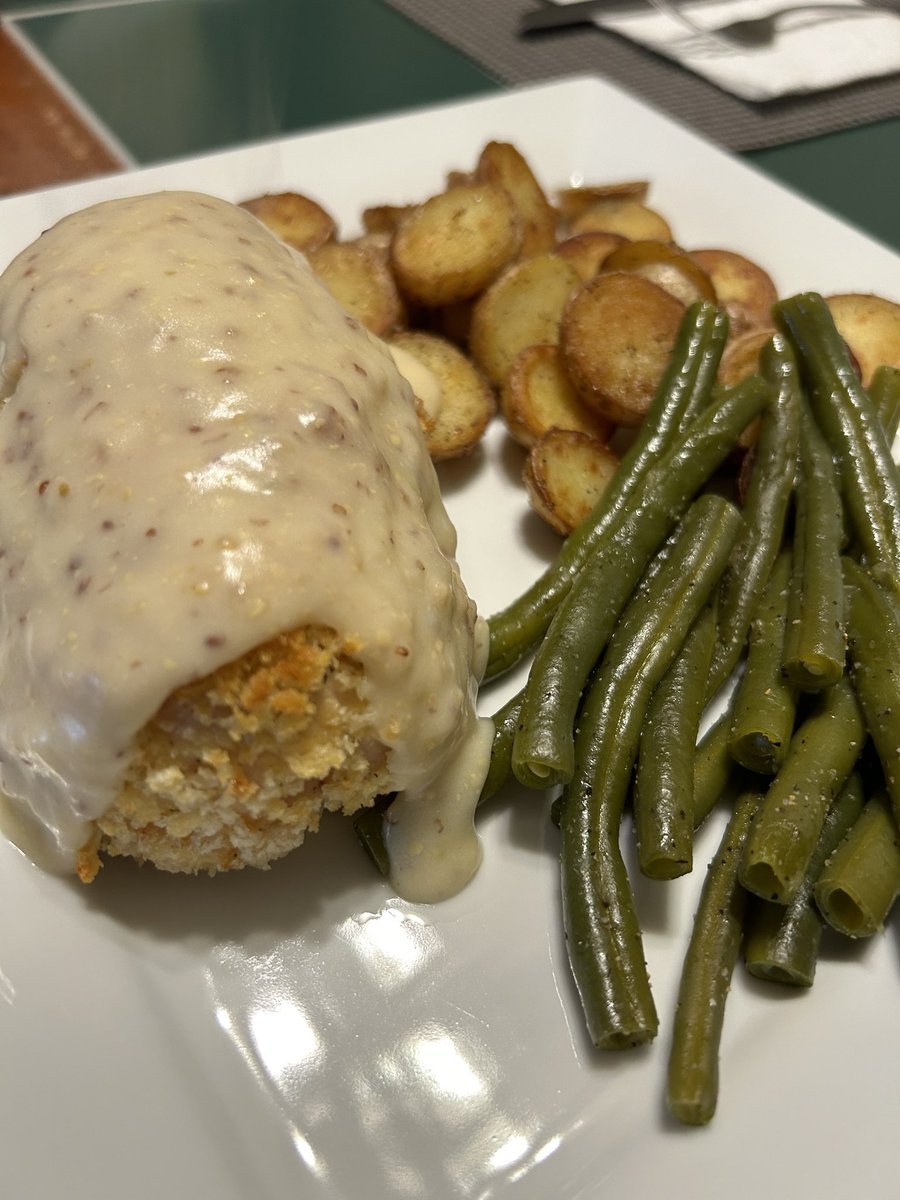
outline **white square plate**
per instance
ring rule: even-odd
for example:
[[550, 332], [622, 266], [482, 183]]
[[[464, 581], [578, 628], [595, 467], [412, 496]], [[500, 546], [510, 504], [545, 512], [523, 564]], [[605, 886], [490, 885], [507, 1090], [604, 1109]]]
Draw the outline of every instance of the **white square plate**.
[[[663, 1091], [674, 991], [704, 861], [719, 834], [714, 822], [700, 837], [697, 871], [683, 882], [639, 887], [639, 903], [662, 1026], [657, 1044], [636, 1052], [598, 1057], [584, 1038], [560, 934], [553, 832], [542, 797], [510, 791], [482, 815], [485, 865], [464, 894], [436, 907], [406, 905], [371, 870], [346, 825], [337, 821], [270, 872], [185, 880], [114, 862], [90, 888], [43, 874], [7, 843], [0, 844], [0, 1165], [3, 1194], [17, 1200], [192, 1197], [222, 1200], [444, 1200], [448, 1198], [754, 1200], [759, 1196], [886, 1200], [897, 1196], [894, 1145], [900, 1106], [896, 933], [856, 946], [827, 940], [815, 987], [806, 994], [784, 994], [737, 975], [726, 1018], [719, 1111], [711, 1128], [678, 1129], [664, 1116]], [[783, 293], [804, 289], [877, 291], [899, 300], [900, 258], [605, 83], [575, 79], [5, 200], [0, 205], [0, 264], [63, 214], [97, 200], [163, 188], [193, 188], [233, 199], [290, 188], [319, 197], [350, 235], [364, 204], [418, 199], [441, 187], [448, 167], [469, 168], [490, 137], [516, 141], [548, 187], [586, 180], [651, 179], [651, 198], [686, 248], [720, 245], [741, 251], [767, 265]], [[462, 572], [483, 613], [491, 613], [531, 580], [552, 551], [555, 540], [530, 517], [518, 476], [521, 460], [497, 427], [478, 456], [443, 472], [446, 500], [459, 529]], [[485, 697], [485, 711], [496, 709], [513, 682]]]

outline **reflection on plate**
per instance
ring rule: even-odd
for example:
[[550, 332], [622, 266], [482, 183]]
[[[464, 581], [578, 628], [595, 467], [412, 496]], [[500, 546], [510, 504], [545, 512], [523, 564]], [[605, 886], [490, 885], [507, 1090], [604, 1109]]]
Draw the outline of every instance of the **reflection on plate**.
[[[672, 1127], [663, 1114], [662, 1091], [674, 991], [702, 869], [676, 884], [642, 885], [638, 899], [663, 1027], [656, 1045], [635, 1053], [597, 1057], [585, 1043], [559, 931], [554, 841], [544, 798], [509, 791], [484, 813], [485, 864], [463, 895], [436, 907], [406, 905], [372, 872], [347, 827], [336, 822], [268, 873], [209, 879], [172, 878], [114, 862], [91, 889], [43, 875], [9, 845], [0, 846], [0, 1144], [5, 1196], [154, 1199], [159, 1195], [360, 1200], [479, 1198], [614, 1200], [659, 1193], [676, 1200], [750, 1200], [758, 1195], [886, 1198], [896, 1194], [892, 1144], [900, 1098], [900, 1022], [896, 1021], [897, 948], [893, 933], [861, 947], [828, 943], [812, 993], [786, 996], [737, 976], [724, 1031], [721, 1105], [713, 1126], [701, 1132]], [[267, 144], [0, 203], [0, 263], [65, 212], [102, 198], [168, 187], [196, 188], [231, 198], [292, 188], [317, 196], [351, 234], [363, 204], [417, 199], [441, 187], [448, 167], [468, 167], [491, 136], [516, 141], [549, 187], [584, 180], [649, 177], [652, 197], [686, 247], [724, 245], [761, 260], [782, 289], [896, 291], [900, 259], [600, 81], [581, 79]], [[530, 517], [517, 475], [520, 463], [497, 428], [476, 458], [443, 471], [448, 506], [459, 528], [462, 571], [483, 612], [492, 612], [533, 577], [554, 544]], [[511, 680], [484, 699], [491, 712], [516, 682]], [[713, 849], [717, 828], [702, 836], [697, 859]]]

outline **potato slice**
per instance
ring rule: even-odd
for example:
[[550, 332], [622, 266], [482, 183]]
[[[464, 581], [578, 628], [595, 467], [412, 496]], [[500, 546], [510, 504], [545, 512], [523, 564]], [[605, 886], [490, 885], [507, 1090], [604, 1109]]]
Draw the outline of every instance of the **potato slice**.
[[650, 187], [649, 180], [616, 182], [607, 184], [576, 186], [558, 189], [555, 196], [560, 213], [565, 222], [570, 222], [596, 203], [611, 200], [636, 200], [642, 203], [646, 201]]
[[313, 251], [333, 239], [336, 234], [336, 223], [332, 216], [312, 198], [298, 193], [289, 192], [276, 194], [267, 194], [243, 201], [240, 206], [253, 214], [284, 242], [304, 252]]
[[639, 276], [622, 273], [602, 273], [578, 289], [568, 303], [562, 317], [559, 341], [563, 363], [578, 393], [594, 410], [615, 423], [633, 427], [642, 421], [672, 350], [686, 306], [659, 286]]
[[555, 245], [559, 214], [550, 203], [525, 158], [515, 146], [505, 142], [491, 141], [483, 149], [476, 166], [475, 179], [502, 188], [511, 198], [520, 218], [522, 229], [521, 253], [524, 258], [549, 251]]
[[523, 477], [531, 505], [538, 514], [559, 533], [567, 535], [586, 517], [602, 495], [618, 466], [618, 458], [605, 442], [581, 431], [551, 429], [532, 447], [524, 466]]
[[705, 300], [715, 303], [717, 299], [715, 289], [708, 275], [687, 253], [671, 243], [647, 240], [627, 242], [610, 254], [602, 264], [601, 271], [620, 271], [641, 276], [655, 283], [687, 305], [699, 300]]
[[[389, 347], [409, 356], [417, 362], [424, 373], [404, 371], [402, 358], [397, 362], [401, 373], [407, 374], [414, 392], [421, 400], [434, 424], [424, 429], [426, 445], [433, 461], [442, 461], [469, 453], [479, 442], [497, 409], [494, 393], [484, 377], [471, 361], [452, 343], [436, 335], [420, 331], [402, 331], [389, 340]], [[423, 379], [436, 391], [423, 396]]]
[[383, 255], [371, 246], [350, 242], [329, 242], [309, 254], [310, 265], [316, 274], [347, 312], [377, 336], [384, 336], [402, 323], [404, 312], [402, 301]]
[[690, 252], [690, 256], [706, 272], [714, 286], [718, 302], [729, 314], [731, 335], [738, 335], [752, 328], [771, 326], [771, 309], [777, 298], [777, 290], [769, 274], [759, 265], [736, 252], [722, 249], [701, 249]]
[[527, 346], [539, 343], [553, 344], [558, 340], [560, 319], [568, 298], [582, 283], [576, 270], [560, 256], [549, 253], [524, 260], [507, 269], [478, 299], [474, 305], [469, 332], [469, 346], [474, 359], [494, 385], [501, 386], [517, 355]]
[[492, 282], [518, 254], [522, 238], [521, 223], [512, 200], [503, 189], [484, 184], [454, 187], [429, 199], [404, 217], [396, 230], [391, 249], [392, 268], [401, 289], [414, 300], [429, 306], [444, 305], [476, 295]]
[[631, 240], [653, 240], [666, 242], [674, 240], [671, 227], [663, 216], [637, 199], [611, 198], [597, 201], [569, 222], [569, 231], [573, 234], [590, 231], [600, 231], [617, 233]]
[[583, 432], [605, 442], [614, 428], [612, 424], [587, 407], [577, 394], [561, 362], [557, 345], [538, 344], [527, 347], [515, 359], [503, 385], [500, 396], [500, 408], [513, 439], [526, 448], [531, 448], [549, 429], [558, 428]]
[[402, 205], [382, 204], [365, 208], [362, 214], [362, 223], [364, 230], [368, 233], [384, 233], [393, 234], [403, 219], [418, 206], [412, 204]]
[[[724, 386], [732, 386], [748, 376], [758, 372], [760, 368], [760, 355], [763, 348], [771, 339], [775, 331], [771, 326], [757, 329], [752, 329], [729, 339], [722, 357], [717, 374], [717, 381]], [[738, 446], [743, 449], [753, 446], [758, 438], [762, 418], [756, 417], [738, 439]]]
[[627, 239], [619, 234], [603, 231], [590, 231], [566, 237], [557, 244], [555, 252], [566, 259], [578, 272], [584, 282], [596, 275], [607, 258], [619, 247], [627, 243]]
[[862, 383], [867, 388], [878, 365], [888, 365], [900, 368], [900, 304], [874, 294], [846, 293], [825, 297], [839, 332], [849, 347], [859, 366]]

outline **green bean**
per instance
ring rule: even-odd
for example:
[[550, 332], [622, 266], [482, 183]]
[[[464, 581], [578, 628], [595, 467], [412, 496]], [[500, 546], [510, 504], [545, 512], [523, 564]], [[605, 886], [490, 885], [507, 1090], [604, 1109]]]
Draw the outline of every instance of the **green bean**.
[[814, 887], [828, 859], [856, 821], [863, 807], [865, 796], [862, 779], [858, 771], [853, 771], [828, 812], [821, 834], [802, 881], [790, 903], [783, 906], [755, 897], [748, 912], [744, 956], [748, 971], [757, 978], [799, 987], [809, 987], [813, 983], [821, 939], [822, 919], [812, 900]]
[[870, 399], [862, 386], [846, 345], [837, 330], [826, 302], [816, 293], [806, 293], [778, 302], [772, 311], [777, 324], [786, 331], [797, 348], [809, 385], [808, 392], [818, 423], [830, 445], [838, 464], [844, 500], [866, 558], [876, 576], [887, 580], [895, 589], [900, 588], [900, 485], [885, 430]]
[[843, 509], [830, 450], [805, 403], [801, 415], [800, 467], [796, 493], [797, 500], [794, 527], [794, 565], [789, 616], [784, 647], [784, 670], [789, 680], [800, 690], [815, 691], [835, 683], [844, 672], [845, 652], [843, 621], [843, 582], [840, 559], [843, 534]]
[[[589, 570], [565, 608], [559, 610], [535, 657], [524, 692], [521, 726], [516, 735], [511, 766], [518, 779], [528, 786], [545, 787], [572, 777], [574, 718], [585, 683], [641, 573], [706, 480], [727, 455], [744, 428], [767, 402], [769, 393], [762, 381], [755, 378], [721, 396], [704, 411], [646, 474], [615, 529], [594, 548]], [[577, 622], [569, 619], [569, 608], [579, 616]], [[587, 616], [594, 596], [595, 614]]]
[[706, 681], [716, 636], [716, 605], [714, 596], [700, 614], [687, 636], [679, 654], [654, 691], [648, 705], [640, 742], [633, 800], [639, 864], [644, 875], [656, 879], [673, 879], [692, 869], [694, 761], [695, 749], [706, 687]]
[[361, 809], [353, 818], [353, 828], [358, 840], [381, 875], [388, 877], [390, 873], [390, 862], [383, 835], [384, 821], [384, 812], [394, 798], [393, 794], [377, 800], [374, 806]]
[[796, 691], [782, 676], [782, 656], [785, 633], [791, 566], [790, 552], [785, 550], [778, 557], [751, 626], [745, 671], [737, 687], [729, 748], [736, 761], [746, 768], [765, 774], [775, 774], [785, 757], [793, 730], [796, 707]]
[[781, 546], [794, 481], [799, 435], [800, 381], [795, 357], [784, 338], [776, 335], [765, 347], [761, 360], [762, 372], [773, 388], [774, 398], [762, 419], [758, 441], [754, 450], [755, 460], [743, 508], [745, 527], [723, 581], [720, 603], [720, 634], [710, 673], [708, 697], [722, 687], [737, 665], [745, 644], [750, 624]]
[[708, 1124], [716, 1110], [719, 1087], [719, 1053], [726, 1001], [741, 942], [746, 896], [738, 881], [738, 865], [761, 794], [756, 788], [739, 795], [718, 851], [709, 865], [681, 974], [668, 1067], [667, 1102], [670, 1113], [681, 1122], [692, 1125]]
[[480, 794], [479, 804], [494, 796], [511, 776], [511, 764], [512, 748], [521, 713], [521, 692], [517, 693], [493, 715], [494, 732], [489, 769]]
[[490, 619], [490, 651], [485, 680], [490, 680], [510, 668], [536, 646], [549, 625], [553, 612], [600, 538], [614, 526], [628, 500], [649, 468], [661, 457], [680, 426], [687, 409], [710, 395], [728, 330], [727, 316], [708, 302], [699, 302], [686, 310], [670, 360], [642, 425], [597, 505], [588, 517], [570, 534], [556, 560], [522, 596]]
[[880, 585], [869, 572], [848, 558], [843, 559], [846, 599], [848, 646], [852, 682], [861, 705], [866, 725], [881, 764], [888, 792], [896, 815], [900, 813], [900, 614], [893, 593]]
[[886, 796], [879, 792], [868, 801], [858, 819], [825, 867], [814, 889], [816, 903], [828, 923], [839, 932], [854, 938], [869, 937], [881, 931], [900, 890], [900, 834]]
[[695, 831], [702, 825], [725, 794], [738, 771], [738, 767], [729, 749], [729, 744], [733, 710], [729, 707], [701, 737], [695, 751], [693, 771], [693, 826]]
[[874, 370], [868, 389], [870, 399], [884, 427], [888, 444], [892, 445], [900, 428], [900, 367], [884, 364]]
[[817, 844], [828, 808], [850, 774], [860, 754], [865, 737], [865, 728], [856, 695], [846, 676], [836, 684], [814, 695], [811, 712], [802, 720], [792, 738], [785, 761], [770, 786], [750, 833], [741, 875], [743, 886], [756, 894], [782, 904], [790, 902], [799, 887]]
[[682, 523], [681, 534], [651, 586], [629, 604], [617, 626], [588, 691], [579, 717], [574, 777], [564, 791], [560, 815], [562, 903], [569, 958], [591, 1038], [598, 1048], [613, 1049], [640, 1044], [655, 1037], [658, 1023], [646, 969], [632, 890], [619, 845], [619, 829], [647, 702], [675, 655], [719, 578], [740, 522], [738, 511], [723, 498], [707, 494], [696, 501]]

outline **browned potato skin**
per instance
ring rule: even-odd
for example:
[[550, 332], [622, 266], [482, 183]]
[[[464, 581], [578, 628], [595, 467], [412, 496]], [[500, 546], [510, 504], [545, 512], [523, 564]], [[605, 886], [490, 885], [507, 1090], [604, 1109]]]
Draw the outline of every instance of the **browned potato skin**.
[[649, 181], [625, 181], [595, 185], [584, 185], [559, 189], [555, 193], [556, 202], [564, 222], [571, 222], [596, 203], [605, 201], [629, 199], [644, 203], [649, 195], [650, 186]]
[[628, 242], [611, 252], [602, 265], [601, 271], [621, 271], [642, 276], [657, 284], [687, 306], [702, 299], [716, 304], [717, 296], [712, 281], [704, 270], [684, 251], [671, 243], [650, 240]]
[[397, 333], [389, 341], [390, 345], [399, 347], [414, 358], [432, 374], [440, 389], [441, 401], [438, 411], [428, 426], [423, 426], [427, 448], [433, 461], [443, 461], [470, 453], [480, 441], [497, 408], [496, 398], [488, 382], [467, 356], [448, 340], [427, 332], [411, 330]]
[[395, 232], [391, 248], [392, 269], [402, 291], [413, 300], [428, 306], [442, 306], [472, 297], [488, 286], [519, 253], [522, 237], [521, 223], [512, 200], [503, 189], [484, 184], [456, 186], [425, 201], [402, 219]]
[[523, 477], [532, 507], [551, 527], [564, 536], [568, 535], [588, 514], [600, 498], [618, 466], [618, 457], [604, 442], [580, 431], [551, 429], [531, 449], [523, 470]]
[[[758, 372], [760, 368], [760, 355], [764, 345], [770, 341], [775, 331], [773, 327], [763, 327], [756, 329], [750, 329], [729, 339], [722, 357], [717, 374], [717, 380], [722, 386], [731, 387], [750, 375]], [[738, 448], [745, 449], [754, 445], [758, 437], [762, 419], [756, 418], [741, 435], [738, 441]]]
[[404, 318], [404, 307], [383, 253], [369, 245], [351, 242], [343, 243], [333, 241], [308, 254], [312, 269], [347, 312], [377, 336], [384, 336], [401, 324]]
[[692, 250], [689, 255], [706, 273], [712, 281], [719, 303], [729, 315], [731, 335], [736, 336], [750, 329], [771, 325], [771, 310], [778, 297], [776, 288], [770, 276], [762, 267], [737, 252], [715, 248]]
[[512, 200], [520, 217], [522, 229], [521, 256], [528, 257], [549, 251], [555, 245], [559, 218], [557, 210], [551, 205], [527, 161], [518, 149], [510, 143], [491, 141], [483, 149], [475, 169], [475, 179], [504, 189]]
[[613, 430], [612, 424], [585, 405], [575, 390], [562, 364], [557, 345], [537, 344], [526, 348], [517, 356], [504, 382], [500, 395], [500, 409], [512, 438], [529, 450], [545, 433], [554, 428], [566, 429], [585, 433], [605, 443]]
[[553, 344], [558, 340], [560, 319], [568, 298], [582, 282], [578, 274], [561, 256], [550, 253], [524, 260], [507, 269], [478, 299], [474, 305], [469, 332], [469, 347], [474, 359], [496, 387], [501, 386], [516, 357], [526, 346], [539, 343]]
[[555, 252], [571, 264], [585, 282], [597, 274], [611, 254], [628, 243], [628, 239], [619, 234], [605, 231], [587, 231], [583, 233], [568, 236], [556, 244]]
[[613, 423], [632, 427], [642, 422], [672, 350], [686, 306], [659, 286], [639, 276], [622, 273], [602, 273], [579, 289], [568, 302], [560, 326], [560, 349], [565, 367], [576, 389], [585, 402]]
[[900, 369], [900, 305], [883, 297], [862, 293], [841, 293], [825, 298], [839, 332], [846, 342], [858, 365], [863, 386], [868, 387], [878, 366], [887, 365]]
[[284, 242], [303, 252], [314, 251], [334, 238], [336, 234], [336, 223], [329, 213], [313, 199], [298, 193], [288, 193], [268, 194], [243, 201], [240, 206], [253, 214]]
[[632, 241], [651, 240], [666, 242], [674, 240], [672, 229], [663, 216], [640, 201], [627, 198], [623, 199], [613, 198], [596, 202], [587, 208], [569, 223], [569, 231], [573, 234], [592, 230], [617, 233]]

